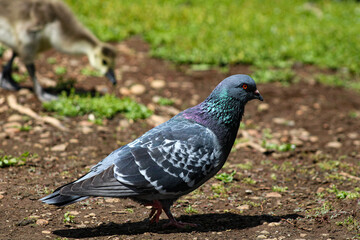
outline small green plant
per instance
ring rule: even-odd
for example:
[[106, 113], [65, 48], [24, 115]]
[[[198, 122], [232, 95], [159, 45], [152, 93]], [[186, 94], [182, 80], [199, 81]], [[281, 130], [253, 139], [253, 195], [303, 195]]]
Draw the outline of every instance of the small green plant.
[[329, 160], [329, 161], [318, 162], [317, 165], [319, 168], [325, 171], [334, 170], [338, 169], [338, 168], [340, 165], [340, 161], [333, 160]]
[[270, 177], [271, 177], [272, 180], [277, 180], [277, 175], [275, 173], [271, 173]]
[[56, 58], [52, 57], [48, 57], [50, 58], [47, 58], [46, 62], [47, 60], [47, 63], [52, 64], [52, 65], [57, 63], [57, 62]]
[[196, 71], [205, 71], [209, 70], [214, 66], [212, 66], [208, 64], [192, 64], [191, 66], [191, 70]]
[[233, 178], [236, 173], [235, 169], [232, 173], [228, 174], [229, 173], [225, 173], [217, 174], [215, 177], [216, 179], [221, 181], [225, 183], [229, 183], [233, 181]]
[[344, 221], [340, 221], [335, 223], [339, 226], [343, 226], [347, 227], [348, 231], [353, 231], [357, 233], [359, 237], [360, 231], [360, 221], [359, 221], [352, 216], [347, 217], [349, 218], [344, 219]]
[[61, 80], [57, 81], [56, 87], [55, 85], [55, 90], [59, 92], [71, 89], [73, 88], [76, 82], [74, 79], [69, 79], [65, 80], [61, 78], [59, 79]]
[[253, 185], [257, 183], [256, 181], [249, 177], [245, 178], [244, 179], [243, 177], [242, 182], [248, 184]]
[[271, 129], [270, 128], [266, 128], [262, 130], [263, 136], [265, 139], [269, 139], [268, 140], [273, 138], [273, 135], [271, 133]]
[[360, 112], [354, 111], [350, 111], [348, 114], [349, 117], [352, 118], [358, 118], [360, 116]]
[[172, 105], [174, 104], [174, 100], [168, 98], [160, 97], [157, 101], [158, 104], [163, 106], [168, 105]]
[[63, 75], [67, 73], [67, 69], [66, 68], [61, 66], [57, 66], [55, 69], [55, 74], [58, 75]]
[[333, 213], [334, 208], [330, 202], [328, 201], [324, 201], [320, 207], [310, 208], [312, 209], [305, 210], [306, 214], [306, 218], [315, 218], [322, 217], [330, 213]]
[[133, 208], [126, 208], [125, 210], [130, 213], [134, 213], [134, 212]]
[[294, 151], [296, 149], [296, 145], [294, 144], [288, 143], [280, 144], [280, 145], [273, 143], [268, 142], [265, 140], [263, 140], [262, 145], [262, 146], [268, 150], [273, 150], [277, 151], [282, 152]]
[[360, 197], [360, 193], [357, 188], [353, 189], [355, 190], [355, 192], [339, 190], [336, 186], [337, 185], [332, 185], [330, 188], [326, 189], [329, 193], [334, 193], [335, 195], [338, 199], [348, 199], [350, 200], [355, 199], [359, 199]]
[[24, 152], [20, 157], [16, 157], [9, 155], [2, 155], [1, 156], [2, 152], [0, 152], [0, 168], [2, 168], [12, 166], [20, 166], [25, 164], [27, 160], [28, 157], [31, 157], [31, 154], [28, 152]]
[[223, 184], [213, 184], [211, 187], [212, 190], [214, 194], [214, 197], [217, 198], [221, 196], [225, 197], [229, 196], [228, 195], [227, 187], [226, 189]]
[[78, 95], [74, 93], [73, 89], [68, 97], [64, 91], [59, 99], [55, 101], [47, 102], [43, 103], [43, 107], [48, 111], [58, 112], [57, 113], [62, 116], [79, 116], [87, 114], [92, 113], [94, 114], [96, 118], [111, 118], [117, 113], [123, 113], [126, 118], [135, 120], [138, 119], [144, 119], [152, 115], [152, 111], [145, 106], [136, 102], [130, 98], [126, 98], [120, 99], [113, 95], [98, 96], [92, 97], [89, 95]]
[[272, 191], [277, 192], [286, 192], [288, 189], [288, 187], [274, 186], [272, 187]]
[[16, 83], [20, 83], [25, 82], [28, 77], [28, 73], [27, 72], [23, 74], [13, 73], [12, 72], [12, 76], [14, 80]]
[[64, 215], [64, 219], [63, 222], [66, 223], [74, 223], [74, 220], [75, 216], [71, 215], [70, 212], [66, 212]]
[[187, 205], [189, 206], [185, 208], [185, 212], [189, 214], [196, 213], [194, 214], [198, 213], [198, 211], [190, 205]]
[[99, 71], [89, 67], [84, 67], [86, 68], [81, 69], [81, 73], [86, 76], [101, 77], [102, 75]]
[[253, 164], [250, 162], [246, 162], [248, 163], [241, 163], [236, 165], [236, 167], [237, 167], [243, 170], [251, 170], [253, 168]]
[[24, 131], [27, 132], [31, 130], [33, 128], [31, 126], [27, 125], [23, 125], [20, 127], [20, 131]]

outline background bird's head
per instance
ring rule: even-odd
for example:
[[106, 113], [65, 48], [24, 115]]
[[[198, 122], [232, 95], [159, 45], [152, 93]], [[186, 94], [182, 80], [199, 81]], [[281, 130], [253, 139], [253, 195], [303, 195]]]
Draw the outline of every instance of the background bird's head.
[[222, 97], [230, 98], [239, 101], [244, 104], [253, 99], [257, 99], [263, 102], [263, 98], [257, 89], [255, 82], [250, 76], [241, 74], [236, 74], [238, 75], [233, 75], [223, 80], [214, 90], [212, 95], [214, 94], [221, 98]]
[[95, 68], [100, 71], [100, 73], [104, 75], [115, 85], [116, 83], [116, 79], [114, 71], [116, 53], [115, 49], [111, 46], [107, 44], [99, 44], [89, 55], [89, 61], [91, 65]]

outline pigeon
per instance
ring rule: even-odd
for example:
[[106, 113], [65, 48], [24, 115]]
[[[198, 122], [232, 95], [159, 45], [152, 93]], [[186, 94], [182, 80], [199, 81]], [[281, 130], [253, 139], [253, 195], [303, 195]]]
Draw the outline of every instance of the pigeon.
[[146, 206], [153, 206], [149, 217], [151, 223], [158, 222], [163, 210], [170, 221], [163, 227], [172, 226], [179, 228], [192, 227], [197, 225], [178, 221], [174, 218], [170, 210], [173, 202], [183, 195], [187, 194], [199, 187], [218, 172], [224, 164], [233, 146], [244, 111], [246, 103], [253, 99], [264, 101], [256, 87], [255, 81], [248, 75], [237, 74], [224, 79], [203, 102], [178, 114], [166, 122], [150, 130], [140, 137], [114, 151], [92, 168], [87, 174], [75, 181], [58, 188], [51, 194], [41, 199], [42, 202], [59, 206], [63, 206], [74, 203], [92, 196], [97, 196], [121, 198], [130, 198]]

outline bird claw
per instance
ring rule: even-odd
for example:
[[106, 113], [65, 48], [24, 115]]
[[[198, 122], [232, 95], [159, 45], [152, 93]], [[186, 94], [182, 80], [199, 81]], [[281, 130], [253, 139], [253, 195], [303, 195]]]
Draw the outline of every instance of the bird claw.
[[58, 98], [58, 96], [44, 92], [41, 92], [43, 93], [37, 95], [38, 99], [42, 102], [47, 102], [55, 100], [59, 99]]
[[1, 75], [0, 73], [0, 87], [7, 90], [16, 91], [20, 89], [20, 88], [16, 82], [12, 79], [11, 75], [9, 76], [8, 74], [4, 74], [4, 71]]

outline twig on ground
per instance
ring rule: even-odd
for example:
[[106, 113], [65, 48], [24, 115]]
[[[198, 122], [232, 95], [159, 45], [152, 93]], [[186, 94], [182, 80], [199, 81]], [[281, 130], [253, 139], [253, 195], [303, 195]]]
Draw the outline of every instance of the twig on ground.
[[341, 175], [348, 178], [358, 180], [356, 181], [360, 181], [360, 177], [357, 177], [350, 174], [342, 171], [343, 172], [338, 173]]
[[63, 131], [68, 131], [68, 129], [64, 126], [61, 123], [58, 119], [49, 116], [45, 116], [43, 117], [39, 115], [31, 109], [18, 104], [15, 96], [13, 95], [9, 95], [7, 98], [8, 105], [13, 109], [21, 113], [31, 117], [38, 121], [43, 122], [45, 122]]
[[267, 150], [265, 148], [261, 147], [261, 145], [257, 143], [252, 140], [253, 137], [246, 131], [242, 130], [241, 133], [243, 137], [244, 138], [248, 140], [249, 141], [239, 143], [235, 145], [235, 148], [238, 149], [245, 147], [249, 147], [254, 149], [262, 153], [265, 153]]
[[309, 232], [313, 229], [309, 229], [297, 226], [293, 223], [286, 219], [282, 218], [281, 220], [285, 221], [295, 227], [301, 230], [307, 231]]

